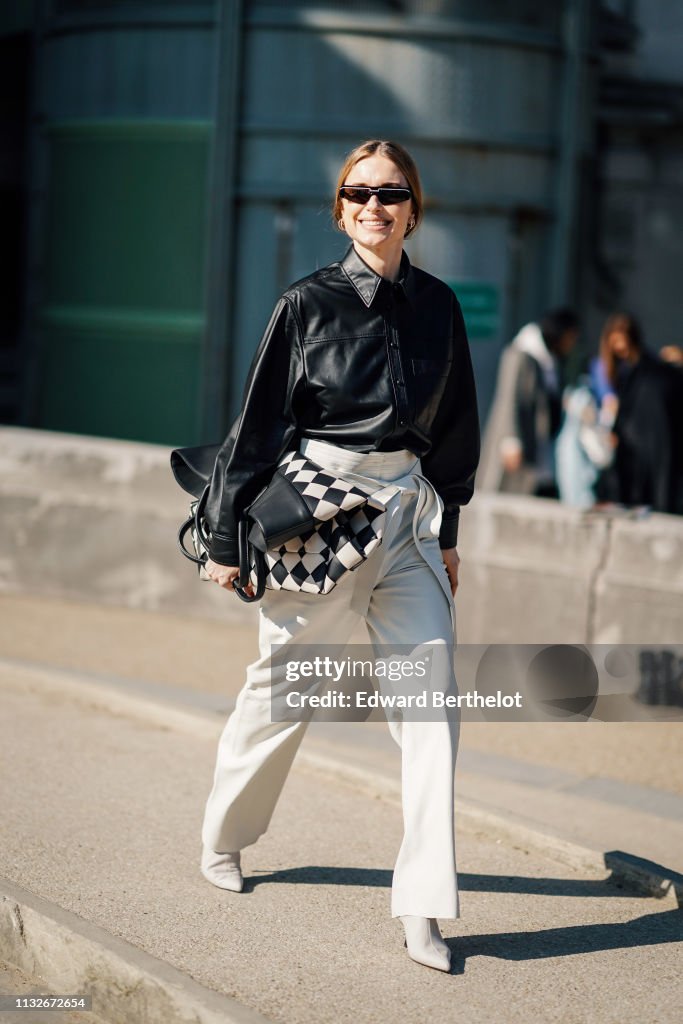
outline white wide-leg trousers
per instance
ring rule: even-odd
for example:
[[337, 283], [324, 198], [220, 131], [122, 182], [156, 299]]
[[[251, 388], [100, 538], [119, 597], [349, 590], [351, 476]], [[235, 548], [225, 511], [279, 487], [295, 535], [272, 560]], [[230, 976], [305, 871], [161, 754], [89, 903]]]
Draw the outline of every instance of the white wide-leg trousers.
[[[285, 685], [285, 650], [291, 649], [294, 658], [299, 644], [325, 658], [327, 644], [339, 651], [364, 617], [373, 646], [385, 658], [387, 648], [428, 650], [431, 658], [430, 689], [457, 694], [452, 655], [455, 647], [455, 612], [449, 582], [438, 544], [442, 505], [431, 484], [421, 474], [420, 460], [408, 451], [361, 454], [318, 441], [304, 441], [301, 447], [310, 459], [348, 478], [389, 486], [388, 515], [383, 543], [357, 571], [347, 574], [330, 594], [323, 596], [266, 590], [259, 609], [259, 658], [248, 667], [246, 681], [219, 740], [213, 785], [207, 801], [202, 830], [203, 845], [217, 852], [235, 852], [253, 843], [266, 831], [308, 721], [271, 721], [271, 688]], [[409, 915], [444, 918], [460, 917], [454, 835], [454, 776], [460, 725], [459, 712], [447, 711], [430, 711], [431, 721], [411, 719], [410, 708], [388, 723], [393, 737], [401, 749], [404, 834], [392, 875], [391, 916]]]

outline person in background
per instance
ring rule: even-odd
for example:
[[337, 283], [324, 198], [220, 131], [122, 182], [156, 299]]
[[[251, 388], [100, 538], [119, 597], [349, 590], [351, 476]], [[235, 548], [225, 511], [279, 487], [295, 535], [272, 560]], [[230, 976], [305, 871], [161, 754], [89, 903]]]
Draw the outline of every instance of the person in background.
[[495, 395], [483, 442], [481, 465], [476, 484], [483, 490], [551, 497], [557, 497], [553, 447], [560, 426], [562, 411], [561, 360], [571, 352], [577, 342], [579, 323], [576, 313], [566, 307], [548, 311], [538, 322], [526, 323], [504, 351], [500, 362]]
[[666, 362], [679, 368], [683, 368], [683, 347], [679, 345], [666, 345], [659, 349], [659, 357]]
[[599, 356], [592, 359], [573, 387], [567, 387], [563, 396], [563, 420], [555, 445], [555, 458], [557, 485], [561, 502], [571, 507], [590, 509], [596, 504], [596, 486], [601, 472], [611, 465], [614, 457], [614, 441], [612, 430], [617, 409], [616, 396], [607, 378], [603, 362]]
[[644, 346], [641, 325], [633, 314], [620, 310], [607, 318], [601, 334], [600, 357], [606, 368], [607, 377], [616, 393], [618, 408], [613, 430], [616, 449], [614, 462], [601, 476], [596, 487], [600, 501], [615, 501], [626, 506], [647, 506], [658, 512], [683, 514], [683, 377], [678, 368], [663, 361]]

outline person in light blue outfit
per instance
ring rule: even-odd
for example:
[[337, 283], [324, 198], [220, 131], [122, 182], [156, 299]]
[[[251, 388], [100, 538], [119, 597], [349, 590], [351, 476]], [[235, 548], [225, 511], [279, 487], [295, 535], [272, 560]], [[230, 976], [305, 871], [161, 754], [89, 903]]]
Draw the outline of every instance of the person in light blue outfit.
[[611, 430], [616, 410], [616, 400], [601, 360], [597, 357], [591, 361], [588, 373], [580, 377], [575, 387], [566, 389], [563, 398], [563, 421], [555, 443], [555, 460], [556, 476], [560, 500], [571, 507], [587, 509], [596, 504], [595, 486], [601, 471], [611, 464], [614, 450], [611, 438]]

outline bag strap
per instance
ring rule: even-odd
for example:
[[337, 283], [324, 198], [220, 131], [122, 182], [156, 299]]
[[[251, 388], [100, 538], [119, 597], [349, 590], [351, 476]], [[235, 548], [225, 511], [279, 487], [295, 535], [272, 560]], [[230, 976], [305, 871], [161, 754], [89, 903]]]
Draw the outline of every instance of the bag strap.
[[205, 486], [197, 504], [195, 509], [194, 518], [195, 527], [198, 537], [208, 552], [210, 544], [210, 539], [205, 530], [204, 523], [204, 512], [208, 499], [210, 488], [210, 483]]
[[[179, 548], [184, 556], [199, 566], [204, 566], [208, 558], [209, 539], [204, 529], [203, 521], [203, 511], [207, 501], [211, 484], [207, 483], [199, 499], [196, 504], [194, 512], [184, 521], [179, 530], [177, 540]], [[187, 534], [193, 527], [206, 551], [203, 555], [193, 554], [186, 546], [184, 541]]]
[[249, 561], [249, 547], [247, 534], [248, 526], [248, 521], [244, 518], [238, 522], [238, 540], [239, 562], [239, 576], [234, 585], [244, 588], [249, 581], [250, 570]]
[[182, 525], [178, 533], [178, 545], [183, 555], [188, 559], [201, 566], [205, 564], [206, 560], [206, 556], [200, 557], [190, 551], [185, 545], [184, 541], [185, 537], [194, 525], [195, 519], [192, 514]]
[[[250, 544], [248, 539], [249, 521], [244, 517], [238, 524], [238, 536], [239, 566], [240, 570], [239, 577], [234, 581], [233, 586], [234, 591], [240, 599], [246, 603], [252, 603], [261, 599], [265, 591], [267, 573], [264, 554]], [[250, 551], [254, 557], [257, 581], [254, 596], [249, 596], [244, 589], [250, 580]]]

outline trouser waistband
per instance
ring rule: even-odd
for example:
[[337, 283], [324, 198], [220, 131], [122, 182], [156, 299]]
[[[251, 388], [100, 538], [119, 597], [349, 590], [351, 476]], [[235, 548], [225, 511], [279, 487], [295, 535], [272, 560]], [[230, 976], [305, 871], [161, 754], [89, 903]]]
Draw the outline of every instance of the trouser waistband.
[[327, 469], [339, 472], [352, 472], [360, 475], [383, 480], [394, 480], [420, 468], [420, 458], [406, 449], [386, 452], [358, 452], [315, 439], [303, 438], [299, 447], [300, 451], [313, 461]]

